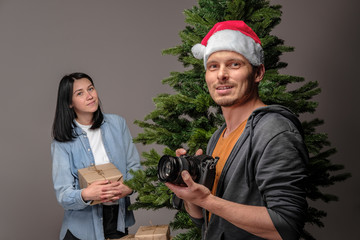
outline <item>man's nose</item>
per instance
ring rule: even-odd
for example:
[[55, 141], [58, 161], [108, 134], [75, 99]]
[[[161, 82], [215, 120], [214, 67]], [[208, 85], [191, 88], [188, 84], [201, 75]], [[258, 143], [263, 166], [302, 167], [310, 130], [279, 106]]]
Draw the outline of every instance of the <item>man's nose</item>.
[[218, 80], [221, 81], [225, 81], [229, 78], [228, 69], [227, 70], [226, 66], [220, 66], [218, 73]]

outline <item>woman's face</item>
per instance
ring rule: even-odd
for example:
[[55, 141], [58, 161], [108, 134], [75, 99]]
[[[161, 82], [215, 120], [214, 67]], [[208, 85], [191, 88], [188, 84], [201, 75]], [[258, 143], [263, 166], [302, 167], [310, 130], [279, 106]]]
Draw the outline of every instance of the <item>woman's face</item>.
[[93, 115], [94, 112], [98, 109], [99, 103], [98, 96], [95, 88], [92, 84], [91, 81], [86, 78], [82, 78], [74, 81], [73, 87], [72, 102], [72, 103], [69, 108], [73, 108], [78, 118], [82, 116], [89, 115]]

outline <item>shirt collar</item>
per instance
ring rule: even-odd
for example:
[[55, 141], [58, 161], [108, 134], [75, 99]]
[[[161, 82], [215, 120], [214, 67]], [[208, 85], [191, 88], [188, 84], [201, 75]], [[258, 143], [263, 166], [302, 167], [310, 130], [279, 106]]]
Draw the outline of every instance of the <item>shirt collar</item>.
[[[79, 127], [78, 125], [74, 119], [73, 124], [73, 131], [77, 137], [78, 136], [85, 134], [85, 132], [81, 129], [80, 125]], [[106, 122], [106, 121], [105, 116], [103, 120], [100, 129]]]

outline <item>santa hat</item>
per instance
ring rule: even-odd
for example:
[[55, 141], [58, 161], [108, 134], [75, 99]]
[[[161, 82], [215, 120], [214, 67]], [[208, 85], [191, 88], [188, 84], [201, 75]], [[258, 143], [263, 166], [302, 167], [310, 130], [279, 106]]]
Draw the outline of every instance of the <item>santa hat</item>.
[[261, 42], [259, 38], [253, 30], [242, 21], [232, 20], [230, 21], [218, 22], [209, 32], [203, 39], [200, 44], [197, 44], [192, 47], [192, 52], [195, 58], [200, 59], [204, 59], [204, 65], [206, 69], [206, 63], [210, 55], [215, 52], [224, 50], [233, 51], [242, 54], [253, 66], [258, 66], [264, 63], [263, 50], [261, 46]]

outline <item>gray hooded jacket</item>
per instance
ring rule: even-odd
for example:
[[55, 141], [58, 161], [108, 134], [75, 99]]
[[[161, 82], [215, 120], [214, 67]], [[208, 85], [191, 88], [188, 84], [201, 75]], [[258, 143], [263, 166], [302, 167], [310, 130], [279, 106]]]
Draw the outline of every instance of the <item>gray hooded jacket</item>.
[[[307, 207], [304, 183], [306, 179], [306, 164], [308, 160], [308, 153], [304, 142], [301, 124], [295, 115], [286, 108], [278, 105], [273, 105], [256, 109], [249, 117], [244, 131], [235, 145], [226, 162], [219, 180], [216, 196], [237, 203], [256, 206], [265, 206], [275, 226], [282, 238], [287, 240], [298, 239], [303, 229]], [[202, 224], [202, 233], [203, 239], [211, 240], [230, 239], [262, 239], [239, 228], [217, 215], [212, 216], [207, 226], [201, 221], [194, 219], [195, 223]], [[208, 144], [207, 154], [211, 155], [221, 134], [226, 126], [224, 125], [214, 133]]]

